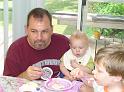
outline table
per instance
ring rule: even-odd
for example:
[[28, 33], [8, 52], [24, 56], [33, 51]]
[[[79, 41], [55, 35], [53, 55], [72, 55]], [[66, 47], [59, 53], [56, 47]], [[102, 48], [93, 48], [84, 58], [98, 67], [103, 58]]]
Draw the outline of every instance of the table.
[[18, 88], [24, 84], [24, 83], [28, 82], [28, 80], [15, 77], [4, 76], [0, 76], [0, 86], [3, 90], [3, 92], [11, 92], [9, 91], [14, 92], [19, 92]]
[[[19, 92], [19, 87], [23, 86], [21, 85], [28, 83], [26, 82], [30, 82], [30, 81], [25, 79], [16, 77], [4, 76], [0, 76], [0, 90], [2, 87], [3, 91], [4, 92]], [[71, 90], [63, 91], [66, 92], [78, 92], [78, 88], [82, 83], [78, 81], [74, 81], [73, 83], [77, 86], [74, 86]], [[44, 87], [44, 82], [46, 81], [40, 80], [34, 80], [36, 81], [32, 81], [36, 83], [43, 89], [47, 92], [54, 92], [56, 91], [51, 91], [47, 89]], [[2, 92], [1, 90], [0, 92]], [[57, 90], [56, 92], [58, 92]], [[62, 90], [61, 92], [63, 92]]]

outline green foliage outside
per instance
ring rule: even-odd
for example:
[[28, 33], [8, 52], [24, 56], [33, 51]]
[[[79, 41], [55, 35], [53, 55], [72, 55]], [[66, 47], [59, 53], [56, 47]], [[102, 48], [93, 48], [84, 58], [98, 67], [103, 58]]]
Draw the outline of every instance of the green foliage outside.
[[[3, 0], [0, 0], [0, 25], [2, 28], [3, 25], [4, 17], [3, 6], [4, 8], [3, 4], [4, 4]], [[9, 13], [9, 17], [8, 21], [10, 26], [11, 26], [12, 20], [12, 1], [10, 0], [8, 2]]]
[[92, 3], [90, 7], [89, 6], [89, 11], [93, 13], [105, 14], [109, 14], [115, 16], [119, 15], [120, 16], [124, 15], [124, 4], [122, 3], [100, 3], [96, 2], [98, 3]]
[[[59, 11], [66, 12], [64, 11], [68, 12], [72, 12], [77, 13], [78, 5], [78, 0], [44, 0], [45, 4], [44, 2], [44, 7], [49, 11], [52, 13], [54, 13]], [[66, 25], [61, 25], [57, 24], [57, 19], [53, 19], [53, 24], [54, 32], [60, 33], [63, 34], [68, 35], [72, 34], [72, 32], [76, 30], [76, 26]], [[3, 10], [3, 4], [4, 4], [3, 0], [1, 0], [0, 3], [0, 27], [3, 27], [4, 16], [2, 15], [4, 15]], [[9, 5], [9, 26], [11, 26], [12, 22], [12, 0], [9, 0], [8, 5], [9, 3], [8, 7]], [[3, 30], [3, 29], [4, 28], [0, 29]], [[11, 30], [10, 28], [9, 30]]]
[[[103, 15], [107, 15], [120, 16], [124, 16], [124, 4], [122, 3], [104, 3], [94, 2], [96, 3], [91, 3], [89, 8], [87, 9], [91, 12], [89, 13], [95, 13]], [[111, 37], [124, 38], [124, 29], [113, 29], [101, 28], [103, 29], [99, 28], [89, 28], [91, 30], [92, 29], [93, 31], [97, 31], [96, 30], [101, 32], [103, 36]]]
[[[93, 2], [95, 3], [90, 3], [89, 7], [88, 8], [89, 13], [93, 13], [109, 15], [118, 16], [123, 16], [124, 14], [124, 4], [120, 3], [103, 3]], [[44, 7], [50, 11], [51, 13], [60, 12], [58, 11], [65, 12], [70, 12], [77, 13], [78, 9], [78, 0], [44, 0], [44, 3], [45, 1]], [[89, 27], [86, 29], [86, 33], [90, 36], [92, 36], [93, 32], [96, 31], [96, 30], [101, 32], [103, 36], [111, 37], [114, 36], [120, 38], [124, 38], [124, 30], [120, 29], [110, 29], [102, 28], [104, 29], [98, 28], [92, 28]], [[54, 31], [59, 33], [68, 35], [72, 34], [72, 32], [76, 30], [76, 26], [65, 25], [61, 25], [57, 24], [57, 20], [55, 19], [54, 19], [53, 20]], [[9, 22], [11, 25], [12, 18], [11, 20], [12, 16], [12, 10], [11, 12], [12, 6], [12, 2], [13, 1], [9, 0]], [[3, 10], [0, 10], [0, 25], [4, 24], [3, 23]], [[0, 9], [3, 9], [3, 0], [1, 0], [0, 3]], [[116, 30], [118, 31], [115, 31]]]
[[[78, 0], [45, 0], [45, 4], [44, 7], [52, 13], [62, 12], [69, 13], [77, 13], [78, 9]], [[69, 35], [73, 33], [76, 29], [76, 26], [68, 25], [61, 25], [57, 24], [57, 19], [53, 18], [53, 20], [54, 32], [61, 33], [62, 34]]]
[[78, 0], [45, 0], [45, 4], [44, 7], [52, 13], [54, 13], [58, 11], [68, 12], [72, 12], [73, 14], [73, 12], [76, 13], [77, 13], [78, 7]]

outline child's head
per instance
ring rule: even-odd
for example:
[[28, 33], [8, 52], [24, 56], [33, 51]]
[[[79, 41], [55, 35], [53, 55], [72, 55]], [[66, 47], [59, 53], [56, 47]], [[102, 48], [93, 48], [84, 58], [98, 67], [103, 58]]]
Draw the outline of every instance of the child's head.
[[95, 78], [97, 83], [101, 85], [108, 86], [106, 85], [111, 85], [111, 83], [115, 83], [121, 81], [123, 78], [124, 80], [124, 47], [119, 47], [111, 46], [113, 47], [108, 47], [102, 48], [98, 51], [95, 57], [95, 61], [94, 59], [95, 65], [95, 70], [93, 71], [94, 75]]
[[89, 46], [89, 42], [88, 38], [85, 33], [84, 33], [80, 31], [77, 31], [73, 33], [70, 38], [70, 47], [72, 51], [73, 54], [77, 57], [83, 56], [88, 48]]

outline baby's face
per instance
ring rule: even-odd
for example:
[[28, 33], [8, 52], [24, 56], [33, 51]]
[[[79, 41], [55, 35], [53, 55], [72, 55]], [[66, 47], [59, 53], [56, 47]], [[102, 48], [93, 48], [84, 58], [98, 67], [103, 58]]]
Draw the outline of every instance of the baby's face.
[[104, 66], [101, 64], [95, 64], [95, 69], [93, 70], [94, 78], [97, 83], [98, 84], [102, 86], [106, 86], [111, 85], [115, 82], [113, 80], [114, 78], [114, 77], [109, 75], [109, 74], [106, 70]]
[[71, 41], [70, 46], [71, 49], [73, 54], [77, 57], [85, 56], [83, 55], [85, 54], [88, 47], [87, 43], [84, 43], [86, 42], [79, 39], [73, 39], [73, 41]]

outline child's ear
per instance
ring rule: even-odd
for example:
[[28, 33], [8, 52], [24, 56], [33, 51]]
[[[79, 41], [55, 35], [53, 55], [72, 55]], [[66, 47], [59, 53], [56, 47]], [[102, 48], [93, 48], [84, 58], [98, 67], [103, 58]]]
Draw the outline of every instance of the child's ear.
[[117, 82], [122, 80], [122, 77], [120, 76], [115, 76], [111, 79], [113, 79], [113, 81]]

